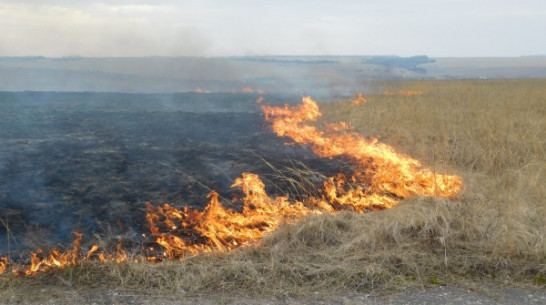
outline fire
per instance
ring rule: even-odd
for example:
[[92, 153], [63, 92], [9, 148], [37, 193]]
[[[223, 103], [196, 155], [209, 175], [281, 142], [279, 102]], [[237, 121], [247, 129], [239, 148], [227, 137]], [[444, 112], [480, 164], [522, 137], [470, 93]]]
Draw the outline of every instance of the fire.
[[[38, 274], [54, 268], [61, 268], [76, 265], [84, 261], [91, 260], [94, 254], [100, 248], [96, 245], [92, 246], [91, 250], [84, 257], [80, 252], [81, 248], [82, 234], [75, 232], [76, 238], [73, 242], [72, 250], [62, 253], [55, 249], [51, 250], [47, 256], [43, 257], [43, 250], [40, 249], [35, 252], [30, 251], [31, 259], [30, 266], [26, 266], [17, 265], [13, 267], [12, 272], [15, 276], [25, 275], [30, 276]], [[123, 262], [127, 260], [127, 254], [121, 247], [121, 238], [118, 244], [118, 248], [116, 254], [112, 255], [101, 253], [98, 254], [99, 260], [103, 262], [111, 261], [115, 261], [119, 263]], [[4, 257], [0, 263], [0, 274], [7, 268], [8, 260]]]
[[[123, 249], [122, 244], [122, 240], [120, 236], [116, 249], [116, 253], [114, 254], [100, 253], [99, 252], [98, 257], [101, 262], [107, 262], [114, 261], [118, 263], [121, 263], [127, 261], [128, 257], [126, 251]], [[99, 248], [97, 245], [94, 245], [90, 251], [88, 253], [85, 260], [89, 260], [90, 259], [92, 254], [96, 252]]]
[[241, 92], [246, 93], [253, 93], [255, 92], [260, 94], [264, 94], [265, 92], [264, 90], [260, 89], [254, 89], [250, 87], [246, 87], [242, 89]]
[[419, 95], [423, 94], [423, 91], [415, 90], [399, 90], [400, 94], [404, 96], [410, 96]]
[[[349, 176], [340, 173], [324, 181], [320, 197], [311, 197], [298, 202], [282, 196], [270, 197], [265, 191], [265, 185], [257, 175], [244, 172], [230, 187], [239, 189], [243, 194], [242, 198], [233, 197], [233, 202], [243, 203], [239, 212], [220, 204], [218, 192], [213, 191], [208, 194], [209, 202], [203, 211], [185, 207], [178, 209], [167, 204], [157, 206], [147, 203], [146, 219], [151, 235], [143, 235], [142, 252], [146, 261], [157, 262], [167, 259], [181, 260], [190, 255], [196, 255], [215, 251], [226, 252], [242, 246], [259, 245], [259, 240], [285, 223], [291, 223], [309, 214], [332, 213], [347, 209], [362, 213], [394, 207], [402, 199], [417, 196], [430, 196], [451, 197], [458, 193], [463, 185], [460, 176], [440, 174], [423, 167], [419, 161], [395, 151], [393, 147], [380, 142], [375, 138], [366, 138], [358, 134], [345, 122], [325, 124], [322, 130], [311, 124], [322, 116], [317, 103], [309, 97], [303, 97], [301, 105], [279, 107], [261, 106], [265, 119], [278, 136], [290, 138], [295, 144], [309, 145], [317, 156], [325, 158], [344, 156], [354, 164], [354, 173]], [[95, 245], [84, 255], [80, 253], [82, 235], [77, 233], [72, 249], [64, 253], [54, 250], [43, 258], [43, 251], [31, 252], [31, 265], [26, 267], [16, 266], [12, 270], [15, 275], [33, 275], [54, 268], [75, 265], [88, 260], [97, 259], [103, 262], [112, 261], [120, 263], [127, 260], [127, 253], [123, 250], [120, 238], [115, 254], [98, 253], [99, 247]], [[4, 257], [0, 259], [0, 274], [7, 269], [8, 259]], [[365, 98], [359, 93], [357, 100], [364, 102]]]
[[0, 275], [6, 270], [8, 263], [8, 258], [6, 257], [1, 257], [0, 260]]
[[334, 213], [340, 210], [350, 209], [362, 213], [372, 210], [379, 210], [394, 207], [401, 199], [416, 196], [436, 196], [449, 197], [454, 195], [461, 189], [461, 177], [438, 174], [422, 167], [418, 160], [396, 152], [391, 146], [381, 143], [375, 138], [367, 139], [357, 134], [344, 122], [326, 125], [326, 131], [319, 131], [315, 126], [306, 124], [321, 116], [318, 106], [310, 97], [304, 97], [302, 105], [280, 107], [262, 106], [266, 121], [271, 123], [273, 131], [279, 136], [291, 138], [297, 144], [310, 145], [317, 156], [330, 158], [344, 155], [355, 163], [356, 171], [350, 178], [340, 173], [324, 182], [323, 196], [319, 198], [308, 198], [302, 202], [292, 202], [286, 197], [271, 198], [266, 194], [264, 185], [257, 175], [250, 173], [245, 173], [233, 183], [232, 188], [240, 188], [244, 194], [242, 212], [236, 212], [221, 205], [218, 199], [218, 194], [214, 191], [209, 194], [210, 202], [203, 211], [187, 208], [177, 209], [167, 204], [159, 207], [147, 204], [147, 218], [152, 236], [145, 249], [148, 260], [154, 262], [167, 258], [180, 260], [189, 255], [219, 251], [227, 251], [239, 247], [257, 243], [260, 238], [273, 231], [282, 223], [290, 222], [313, 213]]
[[351, 103], [354, 105], [358, 105], [366, 102], [367, 101], [365, 97], [364, 97], [362, 93], [358, 93], [357, 97], [355, 99], [351, 100]]
[[[334, 202], [344, 204], [366, 205], [366, 202], [392, 207], [400, 198], [406, 198], [414, 196], [438, 196], [449, 197], [455, 195], [461, 189], [462, 183], [460, 176], [442, 175], [422, 167], [419, 161], [403, 154], [397, 153], [392, 146], [379, 142], [376, 138], [368, 139], [359, 135], [353, 131], [343, 122], [332, 125], [326, 125], [326, 130], [322, 131], [311, 125], [303, 124], [308, 121], [314, 121], [321, 116], [317, 103], [309, 97], [304, 97], [302, 105], [290, 107], [280, 107], [262, 106], [262, 110], [265, 115], [266, 120], [272, 124], [273, 131], [279, 136], [291, 138], [296, 144], [310, 145], [316, 155], [321, 157], [330, 158], [344, 155], [354, 162], [356, 167], [356, 173], [350, 178], [357, 187], [344, 192], [342, 186], [346, 183], [346, 179], [341, 176], [329, 179], [325, 184], [328, 196]], [[383, 202], [375, 200], [378, 198], [385, 198]]]
[[[237, 212], [225, 207], [220, 204], [217, 193], [213, 191], [208, 195], [210, 202], [203, 211], [190, 209], [186, 206], [181, 210], [174, 208], [167, 204], [157, 207], [147, 203], [147, 218], [154, 241], [148, 242], [146, 251], [154, 254], [147, 254], [148, 261], [159, 261], [164, 257], [170, 259], [181, 259], [190, 254], [195, 254], [211, 252], [216, 250], [225, 251], [253, 243], [274, 230], [282, 223], [287, 222], [300, 218], [314, 212], [300, 203], [291, 204], [286, 197], [271, 198], [266, 194], [264, 184], [257, 175], [250, 173], [243, 173], [241, 177], [236, 179], [231, 188], [240, 188], [244, 194], [242, 212]], [[152, 253], [157, 251], [154, 244], [160, 245], [163, 249], [161, 253]]]

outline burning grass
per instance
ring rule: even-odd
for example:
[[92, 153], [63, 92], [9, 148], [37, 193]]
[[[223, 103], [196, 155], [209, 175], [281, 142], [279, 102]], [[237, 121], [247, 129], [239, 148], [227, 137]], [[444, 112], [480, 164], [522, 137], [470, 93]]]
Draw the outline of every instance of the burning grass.
[[[546, 276], [546, 187], [546, 145], [545, 80], [513, 81], [461, 81], [386, 83], [383, 91], [396, 92], [418, 88], [419, 94], [403, 95], [365, 94], [365, 104], [344, 100], [320, 105], [324, 122], [346, 121], [360, 135], [379, 137], [379, 142], [387, 144], [430, 167], [434, 182], [439, 173], [458, 173], [465, 182], [463, 191], [450, 200], [436, 196], [423, 198], [419, 195], [439, 195], [436, 188], [433, 193], [413, 193], [394, 208], [365, 214], [343, 212], [333, 215], [312, 213], [298, 222], [286, 223], [262, 239], [259, 246], [241, 248], [229, 253], [214, 252], [185, 259], [181, 262], [166, 261], [156, 264], [126, 262], [122, 264], [86, 262], [31, 278], [19, 279], [8, 278], [0, 279], [5, 294], [19, 294], [28, 286], [52, 284], [77, 290], [118, 288], [122, 290], [137, 290], [160, 294], [166, 292], [177, 295], [213, 293], [268, 295], [305, 295], [335, 290], [341, 292], [380, 290], [413, 285], [436, 284], [445, 282], [493, 279], [514, 283], [519, 281], [540, 283]], [[380, 193], [399, 200], [405, 198], [369, 178], [374, 174], [367, 173], [366, 185], [376, 185]]]

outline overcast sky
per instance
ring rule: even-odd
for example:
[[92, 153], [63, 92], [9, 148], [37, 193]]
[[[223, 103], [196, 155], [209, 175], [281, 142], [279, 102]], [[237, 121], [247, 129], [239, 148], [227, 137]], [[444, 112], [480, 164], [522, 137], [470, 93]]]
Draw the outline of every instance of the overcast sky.
[[546, 54], [546, 0], [419, 0], [415, 1], [391, 0], [288, 1], [284, 0], [204, 0], [199, 1], [131, 0], [92, 1], [86, 0], [0, 0], [0, 56], [41, 55], [51, 57], [79, 55], [84, 56], [221, 56], [244, 55], [366, 55], [389, 54], [404, 56], [423, 54], [431, 56], [513, 56]]

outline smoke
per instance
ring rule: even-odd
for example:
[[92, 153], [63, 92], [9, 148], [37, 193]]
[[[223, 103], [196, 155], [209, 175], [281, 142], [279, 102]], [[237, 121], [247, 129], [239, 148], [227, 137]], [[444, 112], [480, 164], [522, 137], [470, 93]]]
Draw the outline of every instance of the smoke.
[[6, 73], [0, 73], [0, 90], [9, 91], [75, 91], [153, 93], [201, 91], [206, 93], [223, 92], [241, 92], [246, 89], [257, 94], [262, 93], [295, 97], [297, 101], [302, 95], [328, 98], [336, 96], [351, 96], [366, 89], [371, 79], [378, 76], [376, 71], [364, 64], [363, 57], [317, 57], [293, 56], [291, 57], [236, 57], [214, 58], [192, 57], [150, 57], [128, 58], [86, 58], [78, 57], [56, 58], [0, 58], [0, 68]]
[[67, 3], [63, 1], [48, 3], [31, 4], [27, 3], [6, 4], [0, 11], [0, 15], [5, 25], [2, 40], [7, 43], [0, 43], [0, 54], [9, 55], [41, 55], [50, 57], [76, 55], [91, 57], [152, 56], [199, 56], [206, 55], [210, 46], [210, 42], [200, 26], [178, 22], [168, 6], [144, 4], [104, 4], [92, 2]]
[[[18, 243], [17, 248], [11, 247], [11, 251], [21, 251], [27, 248], [34, 249], [57, 243], [68, 244], [73, 237], [72, 232], [83, 232], [86, 236], [146, 232], [145, 217], [145, 202], [156, 204], [168, 202], [175, 206], [188, 205], [193, 208], [202, 208], [208, 201], [205, 196], [213, 189], [219, 192], [223, 203], [230, 205], [233, 192], [230, 186], [242, 172], [251, 171], [265, 177], [269, 194], [280, 195], [291, 186], [273, 180], [275, 172], [268, 164], [274, 164], [280, 168], [295, 166], [290, 160], [303, 160], [304, 164], [311, 164], [326, 174], [337, 173], [342, 163], [322, 160], [303, 147], [288, 147], [265, 126], [256, 99], [261, 96], [256, 93], [199, 93], [155, 94], [22, 92], [18, 93], [0, 93], [0, 127], [4, 132], [0, 134], [0, 218], [9, 223], [11, 244]], [[0, 254], [7, 253], [8, 237], [6, 227], [0, 225]], [[287, 100], [271, 95], [264, 95], [268, 104], [281, 104]]]

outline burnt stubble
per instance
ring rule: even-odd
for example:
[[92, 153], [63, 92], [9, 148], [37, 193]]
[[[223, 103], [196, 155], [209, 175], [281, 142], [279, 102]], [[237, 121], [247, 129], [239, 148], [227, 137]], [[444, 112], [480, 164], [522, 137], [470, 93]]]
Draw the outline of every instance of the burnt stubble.
[[[232, 181], [244, 172], [253, 172], [263, 177], [270, 195], [284, 195], [291, 190], [291, 184], [278, 178], [281, 171], [289, 176], [293, 171], [282, 171], [287, 168], [304, 167], [328, 176], [346, 167], [343, 160], [324, 160], [317, 157], [306, 147], [284, 145], [285, 141], [275, 136], [264, 123], [255, 94], [227, 93], [126, 94], [116, 93], [83, 93], [22, 92], [18, 93], [0, 93], [0, 214], [5, 224], [0, 227], [0, 254], [16, 254], [39, 247], [69, 246], [75, 230], [89, 237], [122, 234], [133, 237], [137, 243], [141, 233], [147, 232], [145, 221], [145, 203], [161, 204], [167, 202], [176, 207], [203, 208], [207, 202], [206, 195], [212, 190], [218, 191], [222, 203], [234, 209], [240, 208], [230, 201], [238, 192], [230, 188]], [[284, 103], [285, 99], [266, 97], [267, 103]], [[322, 180], [310, 178], [319, 187]], [[297, 199], [298, 194], [295, 190], [290, 195]]]

